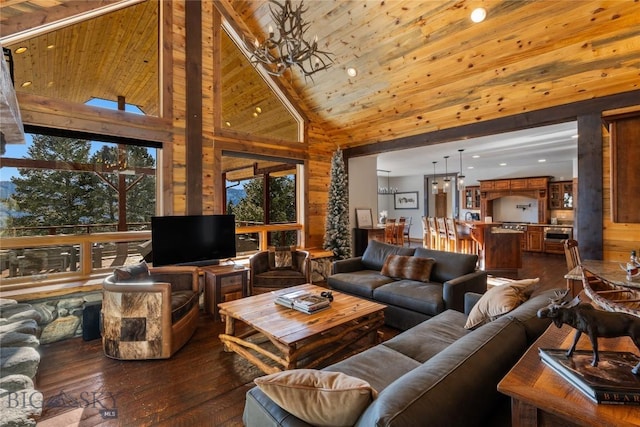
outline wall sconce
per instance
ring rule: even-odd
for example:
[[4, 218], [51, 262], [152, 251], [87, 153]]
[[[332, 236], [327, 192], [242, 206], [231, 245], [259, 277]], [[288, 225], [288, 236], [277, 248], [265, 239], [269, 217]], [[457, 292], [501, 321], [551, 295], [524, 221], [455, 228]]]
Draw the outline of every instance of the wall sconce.
[[432, 161], [433, 165], [434, 173], [433, 171], [432, 190], [432, 194], [438, 194], [438, 184], [435, 177], [435, 166], [437, 162], [438, 161]]

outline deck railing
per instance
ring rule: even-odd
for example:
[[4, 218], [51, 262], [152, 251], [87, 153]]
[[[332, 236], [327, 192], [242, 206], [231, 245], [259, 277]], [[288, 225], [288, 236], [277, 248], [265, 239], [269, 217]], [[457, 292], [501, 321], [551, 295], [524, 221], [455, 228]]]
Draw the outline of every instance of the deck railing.
[[[139, 262], [149, 250], [148, 242], [151, 238], [151, 231], [128, 231], [124, 232], [104, 232], [77, 234], [60, 234], [13, 237], [1, 237], [0, 242], [0, 267], [1, 273], [0, 290], [14, 290], [73, 282], [80, 283], [109, 274], [115, 267]], [[297, 236], [296, 241], [300, 243], [300, 232], [303, 228], [302, 224], [290, 223], [269, 225], [240, 225], [236, 227], [237, 253], [239, 257], [247, 256], [260, 250], [266, 250], [273, 233], [284, 233], [295, 232]]]

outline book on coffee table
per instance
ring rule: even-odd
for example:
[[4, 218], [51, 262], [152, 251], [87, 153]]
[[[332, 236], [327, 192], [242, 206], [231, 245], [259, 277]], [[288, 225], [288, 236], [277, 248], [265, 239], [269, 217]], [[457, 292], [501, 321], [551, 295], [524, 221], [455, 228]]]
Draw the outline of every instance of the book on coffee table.
[[330, 305], [329, 299], [304, 291], [298, 291], [278, 296], [275, 300], [277, 304], [309, 314], [328, 308]]
[[640, 360], [638, 356], [630, 352], [614, 351], [599, 351], [599, 362], [597, 367], [591, 366], [594, 352], [585, 350], [575, 350], [571, 357], [566, 356], [567, 350], [559, 349], [551, 349], [539, 348], [539, 354], [542, 361], [593, 401], [597, 403], [608, 404], [619, 404], [640, 405], [640, 376], [634, 375], [631, 371]]

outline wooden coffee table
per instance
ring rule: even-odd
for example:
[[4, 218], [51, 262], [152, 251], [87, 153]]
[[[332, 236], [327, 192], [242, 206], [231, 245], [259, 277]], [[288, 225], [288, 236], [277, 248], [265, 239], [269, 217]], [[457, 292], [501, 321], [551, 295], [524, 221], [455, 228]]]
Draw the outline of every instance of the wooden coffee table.
[[[277, 295], [284, 294], [297, 290], [306, 290], [318, 295], [328, 289], [310, 284], [306, 284], [268, 293], [262, 294], [219, 304], [219, 312], [225, 322], [225, 333], [219, 335], [226, 351], [237, 353], [268, 374], [283, 370], [302, 367], [313, 368], [368, 335], [370, 339], [369, 344], [373, 345], [379, 341], [377, 331], [384, 323], [384, 313], [385, 305], [333, 291], [334, 300], [329, 308], [313, 314], [307, 314], [278, 305], [274, 302]], [[248, 327], [240, 328], [236, 321], [244, 323]]]
[[[624, 405], [596, 404], [584, 395], [542, 362], [538, 354], [538, 348], [557, 348], [568, 349], [572, 343], [575, 330], [565, 324], [560, 330], [552, 324], [529, 349], [498, 385], [498, 390], [511, 397], [512, 425], [516, 427], [531, 426], [617, 426], [640, 426], [640, 406]], [[600, 338], [599, 343], [599, 350], [630, 351], [637, 354], [637, 350], [628, 336], [619, 338]], [[578, 343], [577, 349], [591, 350], [591, 344], [584, 333]]]

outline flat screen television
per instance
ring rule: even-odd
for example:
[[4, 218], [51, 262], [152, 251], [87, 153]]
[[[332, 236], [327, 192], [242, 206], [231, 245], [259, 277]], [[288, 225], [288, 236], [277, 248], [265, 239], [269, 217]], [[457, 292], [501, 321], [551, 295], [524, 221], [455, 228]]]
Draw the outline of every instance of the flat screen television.
[[154, 266], [171, 265], [195, 265], [199, 266], [217, 264], [221, 260], [236, 257], [235, 215], [188, 215], [186, 216], [155, 216], [151, 218], [152, 234], [152, 254], [151, 259]]

